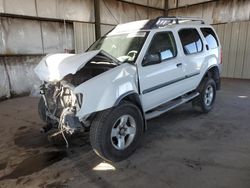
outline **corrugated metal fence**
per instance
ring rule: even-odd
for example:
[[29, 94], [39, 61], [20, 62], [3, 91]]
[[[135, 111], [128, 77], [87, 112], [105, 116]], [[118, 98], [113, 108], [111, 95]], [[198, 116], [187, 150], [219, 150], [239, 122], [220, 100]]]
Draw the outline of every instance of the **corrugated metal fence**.
[[223, 70], [222, 75], [223, 77], [236, 78], [250, 79], [250, 23], [249, 21], [247, 22], [239, 22], [223, 24], [213, 25], [219, 36], [222, 47], [223, 55]]
[[85, 51], [95, 40], [95, 28], [94, 24], [88, 23], [74, 22], [73, 27], [74, 25], [74, 29], [75, 47], [75, 52], [77, 53], [81, 53]]
[[[75, 52], [77, 53], [81, 53], [85, 51], [95, 40], [95, 28], [94, 24], [88, 23], [74, 22], [73, 27], [74, 25], [74, 29], [75, 47]], [[110, 25], [101, 24], [101, 34], [102, 36], [115, 27]]]

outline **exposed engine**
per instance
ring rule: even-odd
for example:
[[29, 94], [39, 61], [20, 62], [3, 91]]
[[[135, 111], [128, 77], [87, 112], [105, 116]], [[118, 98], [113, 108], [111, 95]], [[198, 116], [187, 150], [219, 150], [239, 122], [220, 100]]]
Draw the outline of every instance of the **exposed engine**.
[[[40, 79], [44, 81], [44, 82], [41, 86], [40, 90], [42, 97], [39, 102], [38, 111], [41, 119], [47, 123], [47, 126], [43, 127], [42, 131], [47, 132], [53, 127], [59, 130], [50, 137], [52, 137], [58, 134], [62, 134], [67, 146], [69, 145], [64, 134], [72, 134], [77, 131], [83, 131], [90, 127], [90, 120], [91, 116], [84, 117], [80, 120], [76, 115], [79, 110], [82, 108], [83, 97], [81, 93], [76, 94], [73, 92], [75, 88], [88, 80], [105, 72], [119, 65], [120, 63], [117, 59], [113, 57], [101, 50], [75, 55], [67, 54], [61, 54], [48, 56], [41, 60], [35, 70]], [[86, 59], [90, 59], [87, 62]]]
[[70, 74], [64, 77], [61, 81], [57, 82], [50, 82], [44, 83], [41, 87], [41, 92], [43, 99], [44, 103], [44, 107], [39, 107], [40, 109], [43, 108], [43, 110], [40, 114], [43, 120], [47, 122], [51, 127], [58, 128], [62, 133], [64, 132], [72, 134], [76, 131], [83, 130], [90, 125], [85, 122], [81, 122], [78, 117], [75, 116], [77, 111], [80, 110], [82, 103], [82, 98], [81, 94], [74, 94], [73, 92], [74, 88], [86, 81], [114, 67], [118, 65], [106, 62], [98, 62], [92, 61], [87, 64], [75, 74]]
[[85, 67], [80, 70], [75, 74], [74, 75], [72, 74], [67, 75], [63, 80], [64, 80], [76, 87], [77, 86], [86, 81], [104, 72], [108, 71], [108, 70], [117, 66], [117, 64], [115, 64], [107, 62], [98, 62], [92, 61], [85, 65]]
[[77, 130], [83, 128], [82, 124], [79, 120], [75, 115], [77, 109], [80, 109], [81, 103], [81, 98], [79, 95], [77, 99], [77, 97], [73, 92], [73, 87], [68, 83], [64, 81], [54, 83], [44, 83], [41, 87], [42, 100], [44, 105], [43, 106], [39, 106], [40, 110], [40, 116], [49, 124], [43, 129], [47, 131], [52, 127], [60, 129], [56, 134], [61, 133], [66, 143], [67, 148], [68, 146], [68, 142], [64, 134], [64, 132], [72, 134]]

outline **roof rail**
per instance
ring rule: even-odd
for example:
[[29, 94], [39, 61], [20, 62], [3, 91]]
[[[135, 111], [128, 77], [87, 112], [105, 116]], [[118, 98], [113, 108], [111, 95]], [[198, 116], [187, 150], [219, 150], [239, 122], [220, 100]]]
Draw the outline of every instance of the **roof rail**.
[[164, 27], [168, 25], [178, 24], [186, 22], [194, 22], [198, 21], [202, 23], [200, 24], [205, 24], [205, 21], [203, 19], [192, 17], [174, 17], [176, 16], [171, 17], [167, 17], [161, 16], [162, 17], [158, 17], [151, 22], [150, 26], [151, 30], [153, 28], [157, 28]]

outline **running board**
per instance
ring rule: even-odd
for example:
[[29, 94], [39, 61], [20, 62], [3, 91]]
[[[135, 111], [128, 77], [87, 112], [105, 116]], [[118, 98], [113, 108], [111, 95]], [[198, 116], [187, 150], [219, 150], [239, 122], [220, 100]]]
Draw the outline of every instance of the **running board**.
[[194, 92], [196, 93], [192, 93], [188, 95], [185, 95], [183, 96], [168, 102], [152, 110], [151, 110], [145, 114], [145, 118], [148, 120], [156, 117], [168, 111], [177, 107], [182, 104], [187, 102], [193, 99], [199, 95], [199, 92]]

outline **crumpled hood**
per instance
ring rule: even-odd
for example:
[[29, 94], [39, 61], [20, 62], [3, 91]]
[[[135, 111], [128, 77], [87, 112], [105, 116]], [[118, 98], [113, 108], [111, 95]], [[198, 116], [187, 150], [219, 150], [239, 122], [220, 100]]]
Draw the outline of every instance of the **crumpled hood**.
[[117, 62], [117, 59], [115, 59], [105, 52], [101, 50], [96, 50], [94, 51], [87, 52], [80, 54], [56, 54], [48, 55], [41, 60], [34, 70], [35, 72], [38, 76], [40, 80], [49, 82], [50, 81], [59, 81], [69, 74], [74, 74], [83, 67], [93, 58], [97, 55], [101, 53], [101, 54], [106, 56], [116, 62]]

